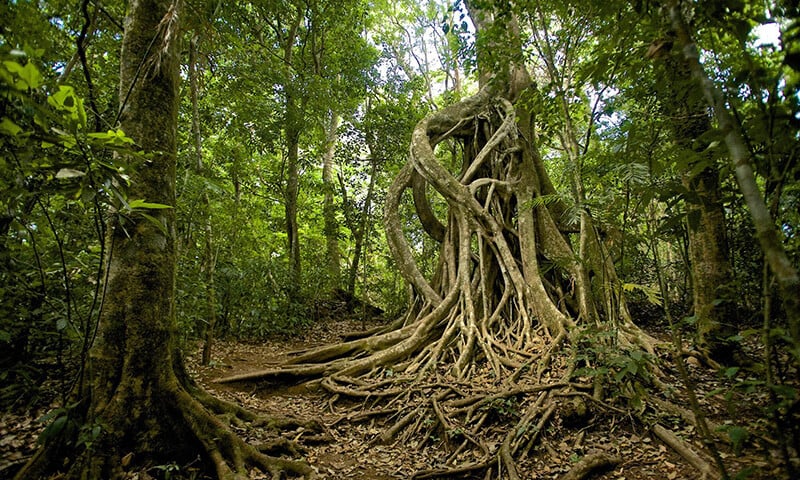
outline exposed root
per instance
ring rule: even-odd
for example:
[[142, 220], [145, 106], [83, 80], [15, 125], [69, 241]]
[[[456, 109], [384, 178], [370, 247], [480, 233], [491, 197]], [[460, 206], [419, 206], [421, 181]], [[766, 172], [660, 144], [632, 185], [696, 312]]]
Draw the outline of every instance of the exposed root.
[[[337, 344], [299, 352], [281, 367], [222, 378], [218, 383], [272, 379], [313, 380], [332, 395], [329, 407], [343, 421], [383, 421], [383, 430], [372, 438], [373, 443], [401, 442], [416, 449], [432, 444], [448, 453], [440, 464], [416, 473], [413, 478], [455, 478], [479, 470], [488, 478], [519, 479], [519, 459], [547, 452], [548, 444], [541, 439], [549, 426], [580, 429], [601, 412], [634, 417], [627, 406], [605, 402], [604, 380], [648, 370], [651, 383], [659, 384], [657, 365], [649, 361], [659, 343], [634, 324], [625, 304], [622, 286], [588, 212], [581, 215], [579, 250], [559, 224], [565, 205], [548, 205], [542, 197], [555, 194], [531, 139], [519, 126], [530, 121], [518, 118], [514, 105], [486, 89], [421, 121], [412, 134], [411, 157], [387, 192], [385, 224], [388, 243], [401, 274], [412, 288], [409, 310], [388, 329]], [[423, 276], [404, 234], [401, 210], [407, 190], [413, 190], [413, 202], [424, 231], [441, 243], [438, 268], [430, 281]], [[565, 479], [579, 479], [620, 459], [596, 453], [577, 463]], [[434, 149], [442, 141], [460, 147], [463, 159], [459, 174], [441, 165]], [[434, 217], [424, 186], [432, 186], [448, 206], [446, 222]], [[666, 442], [673, 448], [689, 451], [682, 443]], [[576, 372], [578, 368], [596, 373], [585, 376]], [[630, 387], [617, 380], [616, 391]]]
[[[158, 396], [159, 404], [144, 408], [134, 407], [133, 398], [124, 393], [119, 396], [119, 403], [109, 403], [110, 407], [98, 412], [98, 417], [92, 419], [93, 424], [102, 425], [101, 433], [96, 440], [94, 450], [84, 450], [66, 464], [61, 463], [76, 440], [65, 433], [48, 441], [29, 461], [17, 475], [15, 479], [45, 478], [51, 473], [62, 471], [65, 478], [115, 478], [124, 476], [126, 471], [148, 467], [142, 461], [174, 461], [173, 456], [197, 457], [197, 447], [201, 449], [201, 456], [206, 466], [221, 480], [248, 479], [250, 468], [257, 468], [277, 479], [287, 475], [291, 477], [314, 478], [315, 472], [308, 464], [285, 456], [297, 458], [303, 451], [299, 441], [318, 441], [327, 439], [324, 427], [315, 421], [304, 421], [288, 417], [262, 417], [237, 405], [220, 400], [199, 389], [193, 384], [183, 388], [177, 381], [169, 381]], [[251, 445], [231, 429], [230, 425], [237, 427], [251, 427], [270, 430], [276, 434], [277, 439], [258, 446]], [[284, 432], [292, 432], [291, 439], [278, 436]], [[133, 415], [122, 415], [119, 411], [128, 411]], [[70, 468], [63, 472], [64, 464]], [[136, 434], [145, 430], [146, 435]]]
[[596, 452], [585, 456], [574, 465], [567, 474], [561, 476], [559, 480], [582, 480], [598, 470], [607, 469], [621, 463], [621, 458], [602, 452]]
[[[648, 400], [653, 406], [655, 410], [679, 417], [684, 421], [699, 430], [701, 428], [694, 414], [689, 410], [671, 402], [660, 399], [656, 397], [653, 397]], [[730, 443], [730, 437], [726, 434], [722, 425], [713, 422], [705, 418], [709, 431], [715, 435], [717, 440], [726, 443]]]
[[[252, 422], [260, 419], [252, 413], [209, 396], [203, 396], [199, 402], [185, 390], [179, 389], [174, 393], [177, 400], [178, 409], [185, 423], [203, 448], [211, 461], [220, 480], [249, 478], [247, 467], [255, 467], [269, 473], [275, 478], [279, 478], [282, 472], [286, 474], [310, 479], [314, 477], [314, 471], [310, 466], [303, 462], [265, 454], [231, 431], [219, 417], [201, 406], [208, 403], [214, 410], [233, 414], [238, 418]], [[260, 424], [278, 427], [297, 424], [282, 418], [277, 420], [263, 420]], [[286, 440], [282, 442], [285, 451], [297, 454], [298, 448], [297, 443]]]
[[700, 472], [702, 479], [715, 479], [719, 478], [719, 473], [690, 446], [671, 431], [657, 423], [652, 428], [652, 432], [661, 440]]

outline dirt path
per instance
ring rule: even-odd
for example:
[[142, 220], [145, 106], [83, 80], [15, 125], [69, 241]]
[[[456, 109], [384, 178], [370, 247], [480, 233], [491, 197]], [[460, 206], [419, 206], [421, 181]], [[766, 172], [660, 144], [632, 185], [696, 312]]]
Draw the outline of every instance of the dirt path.
[[212, 363], [208, 368], [198, 365], [199, 352], [188, 359], [189, 368], [201, 385], [213, 394], [242, 405], [256, 412], [320, 419], [335, 441], [310, 447], [305, 458], [318, 472], [321, 479], [364, 479], [383, 480], [409, 478], [415, 471], [426, 467], [426, 458], [405, 448], [386, 445], [370, 445], [368, 440], [380, 432], [377, 427], [368, 424], [350, 425], [343, 422], [343, 414], [337, 412], [327, 393], [301, 385], [215, 384], [214, 379], [233, 374], [260, 370], [280, 364], [288, 352], [341, 341], [344, 334], [377, 326], [373, 323], [366, 324], [360, 321], [347, 320], [339, 322], [329, 321], [320, 322], [301, 335], [293, 338], [281, 338], [253, 344], [234, 342], [220, 342], [215, 346]]

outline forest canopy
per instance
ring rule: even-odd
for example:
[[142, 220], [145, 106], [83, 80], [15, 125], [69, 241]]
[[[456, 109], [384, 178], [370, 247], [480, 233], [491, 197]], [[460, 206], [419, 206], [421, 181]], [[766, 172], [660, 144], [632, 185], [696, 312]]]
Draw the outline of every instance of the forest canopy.
[[[198, 472], [217, 478], [248, 478], [254, 469], [277, 478], [320, 474], [301, 452], [300, 429], [327, 443], [334, 422], [250, 411], [198, 380], [195, 364], [215, 373], [215, 384], [278, 390], [289, 383], [305, 385], [351, 423], [373, 422], [369, 442], [442, 451], [439, 463], [415, 471], [416, 478], [539, 478], [531, 465], [569, 443], [575, 456], [560, 478], [581, 478], [626, 462], [619, 455], [582, 445], [622, 423], [661, 442], [696, 474], [716, 478], [796, 478], [800, 473], [800, 237], [800, 7], [791, 1], [426, 1], [298, 0], [247, 2], [81, 0], [6, 2], [0, 9], [0, 411], [20, 417], [46, 409], [37, 450], [0, 466], [0, 478], [132, 478], [133, 471], [170, 479], [173, 471], [153, 465], [198, 464]], [[323, 325], [360, 322], [363, 331], [293, 349], [281, 362], [248, 371], [225, 370], [220, 346], [292, 341]], [[281, 445], [254, 446], [241, 425], [272, 431]]]

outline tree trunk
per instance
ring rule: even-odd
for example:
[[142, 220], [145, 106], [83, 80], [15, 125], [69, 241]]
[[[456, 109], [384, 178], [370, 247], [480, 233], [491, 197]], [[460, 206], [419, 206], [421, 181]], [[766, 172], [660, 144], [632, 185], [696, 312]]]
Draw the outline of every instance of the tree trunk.
[[[204, 184], [201, 199], [200, 217], [204, 228], [204, 246], [203, 253], [200, 258], [200, 267], [201, 279], [205, 293], [205, 302], [206, 318], [204, 343], [202, 351], [202, 365], [209, 365], [211, 359], [212, 347], [215, 335], [216, 323], [216, 293], [214, 285], [215, 256], [213, 246], [213, 236], [209, 197], [207, 189]], [[197, 44], [200, 38], [196, 33], [190, 41], [189, 60], [190, 97], [192, 108], [192, 136], [194, 145], [196, 172], [198, 176], [203, 176], [205, 172], [202, 150], [202, 134], [200, 126], [199, 109], [199, 94], [197, 56]]]
[[729, 290], [733, 281], [733, 274], [728, 256], [725, 216], [721, 198], [718, 172], [712, 156], [712, 152], [708, 152], [705, 145], [695, 146], [701, 143], [701, 136], [711, 131], [711, 122], [701, 96], [695, 94], [689, 63], [679, 51], [677, 54], [659, 51], [657, 56], [664, 59], [665, 88], [662, 92], [661, 104], [665, 115], [672, 120], [671, 125], [675, 142], [682, 150], [684, 156], [688, 157], [686, 170], [681, 177], [682, 183], [688, 192], [685, 199], [688, 237], [688, 249], [693, 299], [693, 310], [696, 321], [696, 345], [704, 354], [715, 360], [730, 363], [734, 350], [727, 339], [736, 332], [732, 322], [734, 313]]
[[338, 138], [338, 128], [340, 121], [338, 114], [331, 112], [330, 124], [326, 128], [326, 141], [323, 159], [323, 174], [322, 178], [324, 191], [323, 213], [324, 221], [324, 232], [326, 239], [326, 255], [329, 292], [339, 288], [341, 284], [341, 272], [339, 240], [339, 226], [336, 216], [337, 212], [334, 201], [335, 186], [333, 173], [335, 148]]
[[[285, 168], [286, 182], [284, 203], [287, 240], [287, 250], [289, 262], [288, 284], [287, 289], [290, 300], [298, 301], [300, 297], [300, 283], [302, 277], [298, 221], [297, 216], [299, 188], [299, 144], [303, 117], [303, 113], [297, 93], [293, 84], [298, 78], [290, 77], [283, 86], [285, 94], [285, 108], [284, 131], [286, 146], [286, 164]], [[291, 73], [294, 44], [303, 16], [299, 9], [283, 45], [284, 51], [284, 62]]]
[[[560, 206], [549, 207], [540, 197], [554, 193], [536, 144], [530, 101], [514, 105], [532, 84], [525, 68], [514, 60], [522, 49], [514, 14], [469, 9], [479, 36], [491, 29], [496, 41], [477, 44], [491, 50], [478, 50], [482, 86], [477, 94], [434, 113], [418, 123], [412, 134], [410, 157], [386, 193], [384, 219], [387, 241], [401, 276], [412, 286], [411, 306], [404, 316], [374, 336], [317, 348], [293, 358], [284, 367], [240, 375], [220, 381], [237, 381], [276, 377], [323, 377], [319, 385], [340, 396], [386, 399], [395, 420], [376, 440], [390, 441], [397, 437], [423, 439], [459, 428], [468, 437], [442, 469], [421, 473], [419, 477], [453, 478], [464, 471], [454, 457], [469, 448], [478, 460], [468, 468], [487, 470], [486, 478], [519, 479], [514, 458], [527, 452], [557, 408], [548, 390], [557, 387], [567, 394], [575, 356], [606, 350], [623, 356], [629, 351], [653, 351], [655, 341], [631, 323], [613, 266], [587, 219], [581, 252], [588, 257], [577, 261], [575, 248], [559, 227]], [[441, 241], [437, 270], [430, 279], [423, 276], [406, 235], [401, 205], [407, 190], [415, 190], [414, 198], [422, 229]], [[514, 421], [488, 424], [489, 414], [478, 413], [492, 401], [515, 401], [519, 393], [523, 407]], [[442, 196], [448, 210], [444, 226], [428, 217], [425, 183]], [[455, 173], [437, 160], [436, 145], [455, 144], [463, 156]], [[597, 289], [576, 283], [583, 261], [602, 280]], [[492, 440], [472, 438], [500, 431]], [[554, 365], [573, 364], [556, 373]], [[537, 401], [522, 392], [537, 392]], [[578, 297], [584, 299], [587, 309], [579, 306]], [[498, 66], [492, 73], [486, 65]], [[546, 371], [550, 381], [541, 381]]]
[[286, 131], [287, 151], [286, 174], [285, 207], [287, 242], [289, 261], [289, 291], [290, 297], [298, 299], [301, 277], [301, 264], [298, 221], [297, 216], [299, 188], [299, 163], [300, 111], [297, 99], [287, 94], [287, 114]]
[[[246, 444], [217, 419], [212, 412], [245, 415], [243, 411], [209, 396], [195, 385], [188, 376], [176, 345], [175, 286], [176, 259], [175, 224], [176, 137], [179, 93], [180, 39], [177, 4], [162, 0], [130, 1], [121, 55], [120, 96], [122, 106], [121, 127], [148, 156], [132, 174], [128, 197], [169, 206], [149, 211], [148, 216], [110, 212], [108, 223], [108, 246], [106, 285], [97, 338], [84, 369], [89, 380], [74, 393], [74, 405], [67, 417], [55, 420], [75, 427], [62, 429], [56, 438], [50, 438], [16, 477], [38, 479], [66, 467], [66, 478], [123, 478], [135, 469], [174, 462], [181, 464], [193, 462], [201, 452], [203, 464], [223, 479], [246, 478], [248, 464], [270, 471], [281, 468], [308, 474], [308, 467], [289, 461], [265, 457]], [[127, 158], [134, 165], [139, 157]]]
[[358, 222], [353, 233], [354, 239], [354, 244], [353, 259], [351, 263], [348, 276], [347, 291], [350, 295], [355, 295], [355, 290], [357, 277], [362, 255], [365, 248], [365, 244], [368, 240], [367, 235], [367, 226], [372, 217], [372, 211], [371, 206], [374, 194], [376, 181], [378, 160], [371, 157], [370, 160], [371, 163], [370, 176], [367, 193], [364, 202], [364, 206], [358, 217]]

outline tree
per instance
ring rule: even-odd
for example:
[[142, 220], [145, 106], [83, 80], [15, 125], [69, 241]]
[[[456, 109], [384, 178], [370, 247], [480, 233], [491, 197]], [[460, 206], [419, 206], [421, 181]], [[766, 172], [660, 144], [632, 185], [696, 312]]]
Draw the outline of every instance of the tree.
[[228, 413], [253, 420], [255, 416], [203, 393], [188, 377], [176, 344], [175, 293], [175, 204], [176, 140], [180, 57], [179, 4], [161, 0], [131, 1], [120, 58], [120, 125], [142, 151], [130, 160], [137, 165], [128, 193], [130, 206], [139, 205], [139, 211], [127, 216], [118, 211], [110, 212], [107, 226], [109, 250], [106, 260], [105, 296], [95, 343], [74, 395], [74, 403], [55, 419], [43, 446], [16, 478], [43, 478], [47, 473], [62, 469], [68, 457], [67, 478], [118, 478], [128, 469], [173, 461], [191, 461], [202, 451], [204, 464], [215, 471], [219, 479], [246, 478], [246, 464], [269, 471], [286, 470], [307, 475], [311, 469], [301, 464], [264, 455], [232, 433], [213, 413]]
[[336, 207], [334, 203], [334, 194], [336, 190], [334, 179], [334, 160], [336, 144], [338, 140], [338, 130], [341, 119], [337, 113], [331, 111], [329, 121], [325, 128], [325, 142], [323, 154], [323, 171], [322, 176], [324, 193], [323, 206], [324, 232], [326, 239], [326, 249], [328, 284], [331, 291], [341, 288], [341, 257], [339, 243], [339, 226]]
[[[563, 221], [564, 206], [549, 178], [539, 149], [531, 106], [539, 95], [523, 62], [518, 12], [467, 4], [477, 32], [479, 93], [424, 117], [415, 127], [411, 141], [411, 156], [387, 192], [384, 220], [387, 240], [399, 270], [413, 290], [407, 313], [377, 335], [304, 352], [283, 368], [229, 377], [226, 382], [283, 376], [304, 377], [322, 376], [321, 386], [340, 395], [404, 398], [404, 406], [391, 410], [397, 421], [378, 437], [387, 442], [416, 420], [409, 432], [443, 430], [462, 446], [477, 446], [474, 461], [425, 473], [441, 476], [475, 470], [494, 470], [496, 477], [518, 478], [514, 457], [531, 446], [557, 408], [559, 395], [570, 395], [573, 369], [555, 374], [555, 368], [569, 351], [592, 364], [612, 365], [612, 355], [644, 363], [657, 342], [634, 325], [622, 295], [622, 287], [586, 210], [579, 230]], [[441, 244], [437, 267], [431, 278], [425, 278], [415, 260], [400, 215], [404, 192], [414, 190], [413, 200], [422, 228]], [[500, 426], [494, 449], [481, 449], [472, 436], [484, 430], [488, 415], [472, 415], [480, 406], [493, 402], [514, 402], [526, 393], [538, 392], [538, 400], [521, 399], [518, 421]], [[431, 214], [432, 195], [440, 195], [448, 210], [443, 220]], [[459, 157], [441, 159], [435, 146], [452, 144]], [[597, 395], [603, 390], [603, 375], [596, 377]], [[635, 370], [646, 376], [646, 366]]]
[[800, 275], [797, 268], [792, 264], [780, 239], [780, 235], [759, 187], [750, 160], [751, 155], [735, 118], [729, 111], [722, 94], [706, 73], [700, 61], [700, 57], [693, 38], [693, 32], [687, 24], [679, 1], [673, 0], [668, 3], [671, 23], [683, 52], [692, 77], [697, 83], [697, 91], [705, 100], [707, 105], [712, 109], [730, 156], [733, 171], [755, 227], [758, 240], [766, 261], [776, 278], [787, 320], [789, 333], [796, 350], [800, 344]]
[[648, 52], [648, 57], [663, 60], [663, 68], [658, 70], [666, 81], [662, 88], [657, 91], [664, 116], [670, 120], [673, 140], [677, 145], [683, 158], [678, 163], [686, 165], [680, 179], [686, 191], [685, 195], [689, 258], [692, 279], [693, 311], [697, 328], [697, 347], [709, 358], [726, 363], [733, 361], [734, 348], [727, 339], [736, 333], [732, 321], [735, 315], [731, 293], [733, 274], [728, 256], [726, 225], [719, 174], [713, 149], [708, 148], [712, 140], [706, 138], [714, 133], [704, 100], [694, 86], [689, 63], [680, 52], [671, 51], [676, 33], [669, 31], [661, 38], [653, 42]]

